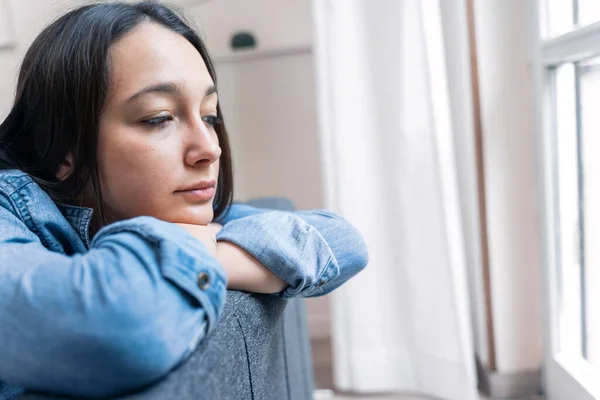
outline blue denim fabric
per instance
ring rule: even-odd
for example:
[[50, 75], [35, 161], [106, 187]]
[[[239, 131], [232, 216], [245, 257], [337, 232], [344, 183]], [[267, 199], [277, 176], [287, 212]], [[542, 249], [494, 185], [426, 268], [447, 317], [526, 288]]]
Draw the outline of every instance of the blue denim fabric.
[[[176, 225], [149, 217], [140, 217], [110, 225], [100, 230], [90, 243], [88, 231], [92, 210], [55, 204], [29, 176], [20, 171], [0, 171], [0, 400], [5, 400], [20, 392], [16, 388], [87, 397], [107, 397], [132, 390], [157, 380], [187, 358], [206, 334], [214, 327], [223, 307], [226, 289], [226, 278], [224, 270], [203, 244]], [[279, 295], [286, 298], [296, 296], [316, 296], [326, 294], [360, 271], [367, 263], [366, 246], [357, 231], [341, 218], [325, 211], [279, 212], [235, 204], [224, 219], [218, 239], [233, 242], [247, 251], [290, 286]], [[197, 283], [199, 273], [208, 274], [210, 284], [201, 288]]]
[[355, 228], [339, 216], [325, 210], [286, 212], [264, 210], [241, 204], [234, 206], [224, 220], [224, 227], [217, 236], [217, 240], [225, 240], [237, 244], [253, 256], [290, 286], [279, 295], [285, 298], [298, 296], [313, 297], [324, 295], [335, 289], [362, 270], [367, 265], [368, 259], [367, 248], [362, 237]]

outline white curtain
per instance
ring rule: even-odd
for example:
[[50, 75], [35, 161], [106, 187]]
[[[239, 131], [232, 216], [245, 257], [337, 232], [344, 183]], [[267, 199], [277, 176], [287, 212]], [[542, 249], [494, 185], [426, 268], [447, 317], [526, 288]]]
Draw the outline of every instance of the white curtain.
[[315, 30], [315, 56], [318, 80], [318, 107], [320, 116], [327, 205], [353, 222], [363, 234], [370, 249], [370, 263], [366, 270], [332, 297], [333, 323], [334, 377], [337, 389], [356, 392], [415, 392], [446, 399], [467, 400], [476, 398], [476, 382], [467, 279], [467, 261], [455, 150], [455, 107], [450, 107], [451, 94], [449, 88], [446, 50], [442, 31], [443, 9], [450, 9], [449, 1], [465, 10], [464, 0], [314, 0]]

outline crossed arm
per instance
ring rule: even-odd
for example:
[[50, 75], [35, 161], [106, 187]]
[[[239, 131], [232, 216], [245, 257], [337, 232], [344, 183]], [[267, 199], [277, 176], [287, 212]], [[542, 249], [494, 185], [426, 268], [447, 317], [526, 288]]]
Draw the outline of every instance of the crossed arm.
[[[0, 344], [0, 380], [11, 385], [44, 392], [89, 397], [105, 397], [131, 390], [159, 379], [187, 357], [216, 322], [223, 306], [228, 274], [230, 287], [248, 290], [255, 284], [282, 297], [322, 295], [334, 289], [366, 265], [366, 249], [359, 235], [347, 222], [325, 211], [285, 213], [236, 206], [217, 235], [219, 250], [224, 249], [220, 256], [214, 258], [203, 244], [175, 225], [147, 217], [141, 217], [111, 225], [98, 232], [87, 253], [69, 256], [47, 250], [0, 197]], [[260, 273], [251, 279], [244, 275], [249, 270], [241, 268], [242, 263], [259, 268]], [[200, 288], [198, 278], [203, 273], [211, 284]], [[226, 270], [222, 266], [237, 266], [240, 271]], [[235, 255], [232, 250], [244, 249]]]

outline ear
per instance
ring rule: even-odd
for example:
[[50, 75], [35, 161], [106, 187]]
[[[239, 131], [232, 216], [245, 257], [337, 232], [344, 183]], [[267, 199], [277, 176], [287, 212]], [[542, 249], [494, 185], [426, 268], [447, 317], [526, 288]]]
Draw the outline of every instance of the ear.
[[74, 158], [72, 152], [69, 152], [64, 160], [59, 166], [57, 170], [56, 175], [57, 179], [62, 180], [60, 181], [64, 180], [69, 177], [72, 172], [73, 172], [74, 164]]

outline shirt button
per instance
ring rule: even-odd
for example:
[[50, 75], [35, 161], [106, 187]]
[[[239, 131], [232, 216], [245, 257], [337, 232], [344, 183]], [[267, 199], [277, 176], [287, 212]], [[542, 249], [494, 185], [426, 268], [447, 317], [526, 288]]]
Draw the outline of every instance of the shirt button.
[[198, 276], [197, 283], [198, 281], [198, 285], [201, 290], [205, 290], [209, 288], [210, 286], [210, 276], [205, 272], [201, 272]]

